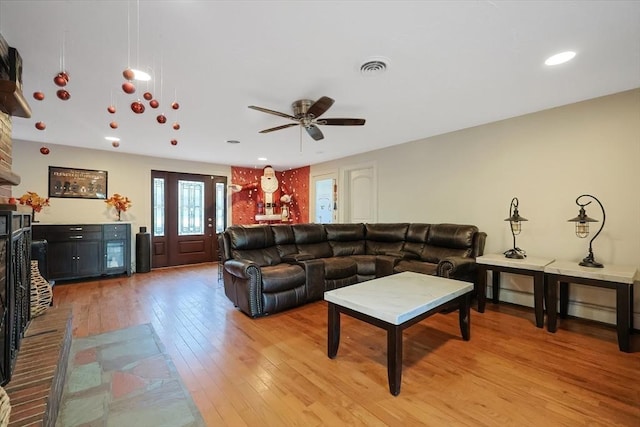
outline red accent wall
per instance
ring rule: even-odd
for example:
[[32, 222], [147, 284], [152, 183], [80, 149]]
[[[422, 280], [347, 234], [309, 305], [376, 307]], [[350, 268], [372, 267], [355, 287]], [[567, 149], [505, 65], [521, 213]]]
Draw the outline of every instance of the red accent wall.
[[[255, 216], [258, 212], [258, 202], [263, 201], [263, 195], [259, 185], [260, 179], [263, 174], [263, 169], [245, 168], [231, 166], [231, 183], [243, 185], [258, 183], [257, 189], [232, 192], [232, 224], [256, 224]], [[310, 166], [289, 170], [283, 172], [275, 171], [279, 184], [279, 192], [276, 199], [280, 205], [279, 199], [281, 195], [288, 194], [292, 196], [292, 200], [290, 204], [290, 223], [309, 223], [309, 188]]]

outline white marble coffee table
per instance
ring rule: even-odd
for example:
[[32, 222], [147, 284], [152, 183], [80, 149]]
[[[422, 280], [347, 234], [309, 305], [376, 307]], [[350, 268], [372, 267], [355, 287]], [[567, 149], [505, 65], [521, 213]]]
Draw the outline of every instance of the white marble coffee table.
[[603, 288], [615, 289], [616, 293], [616, 324], [619, 349], [625, 352], [630, 352], [630, 335], [633, 328], [633, 292], [634, 282], [640, 279], [637, 268], [633, 266], [624, 266], [607, 264], [602, 268], [597, 268], [580, 266], [578, 262], [568, 261], [557, 261], [546, 266], [545, 271], [547, 287], [547, 327], [549, 332], [556, 332], [557, 326], [558, 284], [560, 288], [560, 317], [564, 318], [568, 315], [569, 283], [579, 284]]
[[402, 330], [450, 306], [458, 308], [461, 333], [464, 340], [470, 340], [470, 295], [473, 290], [473, 284], [465, 282], [411, 272], [404, 272], [325, 292], [324, 298], [328, 303], [328, 358], [336, 358], [340, 337], [340, 312], [387, 330], [387, 349], [388, 377], [390, 392], [394, 395], [398, 395], [400, 391], [402, 367]]

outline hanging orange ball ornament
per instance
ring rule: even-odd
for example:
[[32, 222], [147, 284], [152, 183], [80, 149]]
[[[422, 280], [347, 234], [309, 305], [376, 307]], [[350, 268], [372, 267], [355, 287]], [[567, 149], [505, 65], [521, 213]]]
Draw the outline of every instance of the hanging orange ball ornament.
[[113, 122], [110, 122], [109, 126], [113, 129], [117, 129], [118, 127], [118, 123], [115, 121], [111, 121]]
[[45, 96], [43, 92], [37, 91], [33, 93], [34, 100], [35, 99], [39, 101], [40, 101], [44, 100]]
[[108, 113], [114, 114], [116, 111], [116, 110], [115, 106], [111, 105], [107, 108]]
[[127, 68], [122, 73], [124, 78], [129, 81], [134, 79], [135, 75], [132, 69]]
[[118, 148], [120, 144], [118, 141], [114, 141], [113, 140], [112, 145], [114, 148]]
[[130, 94], [131, 94], [135, 93], [136, 89], [134, 85], [130, 82], [126, 82], [122, 84], [122, 88], [125, 93]]
[[58, 98], [65, 101], [69, 99], [70, 98], [70, 94], [67, 90], [61, 89], [57, 91], [56, 94]]
[[149, 103], [150, 106], [155, 109], [158, 108], [159, 104], [158, 100], [152, 99]]
[[134, 113], [138, 114], [142, 114], [145, 110], [145, 108], [143, 104], [138, 100], [139, 101], [135, 101], [131, 104], [131, 108]]
[[50, 149], [44, 146], [40, 148], [40, 153], [44, 155], [48, 155], [50, 153]]
[[174, 110], [178, 110], [180, 107], [178, 103], [179, 102], [173, 102], [171, 106]]
[[152, 100], [153, 96], [150, 92], [145, 92], [143, 95], [144, 99], [148, 101], [151, 100]]
[[179, 142], [175, 139], [173, 139], [170, 141], [171, 145], [176, 146], [178, 143]]
[[174, 122], [173, 125], [173, 129], [175, 130], [179, 130], [180, 128], [180, 124], [178, 122]]
[[162, 124], [166, 123], [167, 119], [165, 118], [167, 117], [162, 114], [156, 117], [157, 122], [161, 124]]
[[62, 87], [66, 86], [69, 80], [69, 75], [65, 72], [60, 72], [56, 76], [55, 75], [53, 80], [56, 85]]
[[40, 121], [35, 124], [36, 129], [41, 130], [45, 130], [46, 126], [47, 125], [43, 122]]

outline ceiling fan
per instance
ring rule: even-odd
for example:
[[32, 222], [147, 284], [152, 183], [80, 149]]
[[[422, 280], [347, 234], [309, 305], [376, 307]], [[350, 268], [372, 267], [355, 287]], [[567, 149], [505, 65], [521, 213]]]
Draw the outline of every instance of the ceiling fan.
[[292, 103], [291, 107], [293, 111], [293, 115], [288, 114], [256, 106], [249, 106], [249, 108], [259, 111], [290, 119], [295, 122], [263, 130], [258, 133], [267, 133], [299, 125], [305, 128], [308, 134], [316, 141], [324, 138], [323, 132], [316, 126], [321, 125], [352, 126], [360, 126], [365, 124], [365, 119], [351, 118], [318, 118], [322, 115], [332, 106], [335, 101], [331, 98], [324, 96], [316, 101], [306, 99], [298, 100]]

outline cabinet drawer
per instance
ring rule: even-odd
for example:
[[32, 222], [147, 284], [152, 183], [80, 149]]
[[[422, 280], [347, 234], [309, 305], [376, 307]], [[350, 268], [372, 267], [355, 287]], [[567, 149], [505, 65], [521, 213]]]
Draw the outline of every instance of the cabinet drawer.
[[48, 226], [37, 226], [33, 227], [33, 238], [38, 240], [45, 239], [50, 242], [63, 241], [94, 240], [98, 240], [102, 239], [101, 226], [99, 225], [50, 225]]
[[110, 224], [103, 226], [104, 235], [104, 239], [108, 240], [111, 239], [126, 239], [129, 227], [123, 224]]

